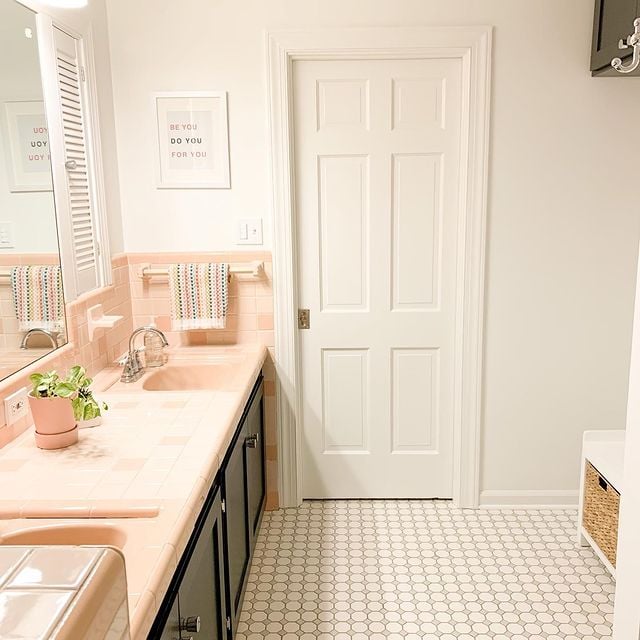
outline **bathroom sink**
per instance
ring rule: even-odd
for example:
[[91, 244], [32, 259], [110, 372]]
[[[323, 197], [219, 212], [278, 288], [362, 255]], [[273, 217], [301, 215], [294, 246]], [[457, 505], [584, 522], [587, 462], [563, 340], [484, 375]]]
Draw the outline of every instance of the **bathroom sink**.
[[186, 391], [209, 390], [232, 390], [237, 383], [238, 367], [228, 363], [191, 364], [186, 362], [166, 365], [145, 376], [142, 388], [148, 391]]
[[81, 525], [62, 524], [31, 527], [6, 533], [0, 536], [0, 545], [89, 545], [123, 547], [126, 541], [126, 533], [116, 526], [100, 524], [85, 524]]

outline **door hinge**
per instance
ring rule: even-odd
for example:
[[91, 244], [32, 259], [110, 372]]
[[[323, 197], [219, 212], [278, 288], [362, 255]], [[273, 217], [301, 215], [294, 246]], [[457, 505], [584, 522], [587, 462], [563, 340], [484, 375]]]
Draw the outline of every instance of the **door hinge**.
[[229, 616], [227, 616], [226, 621], [226, 626], [227, 630], [231, 631], [231, 620]]
[[226, 513], [226, 502], [227, 501], [223, 500], [221, 502], [221, 511], [224, 513]]
[[82, 82], [85, 82], [86, 80], [85, 69], [82, 65], [80, 68], [80, 78]]
[[310, 309], [298, 309], [298, 329], [310, 329]]

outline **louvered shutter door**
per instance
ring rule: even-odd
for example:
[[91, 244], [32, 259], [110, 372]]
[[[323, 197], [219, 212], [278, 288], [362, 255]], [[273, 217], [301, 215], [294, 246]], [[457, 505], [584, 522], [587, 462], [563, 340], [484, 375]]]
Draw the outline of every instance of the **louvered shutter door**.
[[69, 213], [72, 242], [72, 256], [75, 267], [76, 293], [81, 294], [98, 287], [98, 263], [93, 198], [87, 162], [87, 141], [86, 137], [83, 80], [78, 41], [64, 32], [54, 27], [54, 33], [56, 73], [62, 121], [62, 130], [69, 203]]

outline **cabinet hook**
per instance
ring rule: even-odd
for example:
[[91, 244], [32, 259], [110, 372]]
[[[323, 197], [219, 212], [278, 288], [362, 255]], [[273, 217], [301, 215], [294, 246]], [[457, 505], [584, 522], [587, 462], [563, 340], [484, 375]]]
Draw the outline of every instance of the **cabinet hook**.
[[629, 46], [633, 47], [633, 54], [631, 62], [627, 65], [624, 65], [620, 57], [616, 57], [611, 61], [611, 65], [617, 72], [625, 74], [630, 73], [637, 69], [640, 64], [640, 18], [636, 18], [633, 23], [634, 27], [634, 33], [628, 36], [626, 40], [626, 47], [624, 41], [620, 41], [619, 48], [628, 48]]

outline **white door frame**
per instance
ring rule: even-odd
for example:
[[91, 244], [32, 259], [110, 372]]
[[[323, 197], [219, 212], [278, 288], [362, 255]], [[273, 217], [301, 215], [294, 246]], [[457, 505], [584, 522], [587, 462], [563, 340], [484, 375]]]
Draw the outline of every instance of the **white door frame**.
[[280, 506], [296, 506], [301, 503], [302, 465], [300, 426], [301, 407], [300, 356], [297, 323], [298, 296], [292, 110], [292, 69], [294, 60], [457, 58], [461, 60], [463, 77], [463, 109], [461, 161], [460, 222], [458, 241], [454, 402], [454, 438], [453, 499], [457, 506], [474, 508], [478, 506], [479, 492], [484, 290], [485, 242], [490, 98], [491, 26], [453, 27], [366, 28], [292, 31], [267, 33], [267, 46], [273, 198], [275, 348], [277, 376], [276, 393]]

